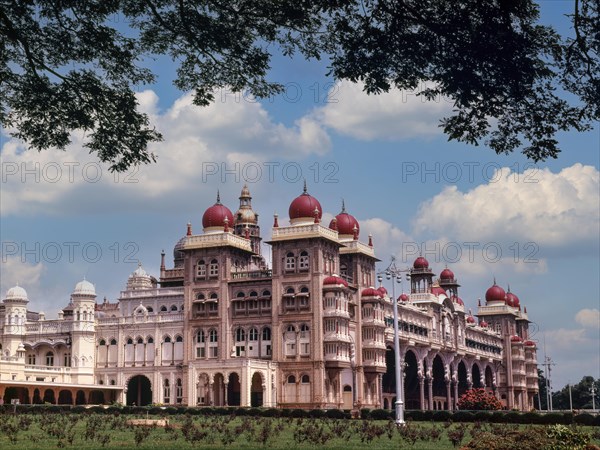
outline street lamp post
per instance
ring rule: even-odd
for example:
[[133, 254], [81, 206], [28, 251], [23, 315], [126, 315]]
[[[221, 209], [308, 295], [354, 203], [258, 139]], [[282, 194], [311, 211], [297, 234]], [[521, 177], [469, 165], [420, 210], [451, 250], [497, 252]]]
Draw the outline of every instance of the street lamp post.
[[396, 392], [395, 413], [395, 423], [399, 426], [405, 425], [404, 414], [404, 400], [403, 377], [403, 364], [401, 363], [399, 342], [398, 307], [395, 292], [395, 283], [402, 283], [402, 274], [406, 273], [407, 280], [410, 279], [409, 269], [398, 269], [395, 263], [395, 257], [392, 256], [390, 265], [382, 272], [378, 272], [378, 280], [381, 284], [384, 274], [387, 280], [392, 280], [392, 299], [394, 319], [394, 341], [395, 363]]

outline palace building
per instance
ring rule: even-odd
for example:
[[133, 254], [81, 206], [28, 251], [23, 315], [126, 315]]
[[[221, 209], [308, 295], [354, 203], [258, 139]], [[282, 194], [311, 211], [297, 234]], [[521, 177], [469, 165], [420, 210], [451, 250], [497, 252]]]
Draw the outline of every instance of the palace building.
[[538, 391], [536, 345], [528, 338], [528, 315], [517, 296], [494, 283], [485, 294], [485, 304], [480, 304], [475, 315], [465, 309], [454, 272], [445, 267], [437, 277], [425, 257], [418, 257], [410, 269], [410, 292], [393, 299], [383, 285], [378, 287], [373, 236], [361, 241], [359, 222], [344, 209], [327, 225], [321, 222], [323, 207], [306, 189], [289, 204], [289, 225], [280, 223], [276, 214], [269, 238], [273, 266], [269, 268], [261, 254], [261, 231], [248, 188], [244, 186], [235, 215], [218, 199], [202, 216], [203, 233], [193, 234], [191, 223], [174, 248], [172, 266], [168, 268], [162, 251], [159, 278], [148, 275], [141, 265], [129, 276], [124, 290], [115, 302], [97, 301], [96, 287], [86, 279], [76, 284], [69, 301], [54, 320], [30, 309], [26, 290], [18, 286], [9, 289], [0, 306], [0, 400], [4, 402], [71, 404], [109, 404], [115, 402], [140, 405], [154, 404], [200, 406], [259, 406], [293, 408], [392, 408], [395, 400], [395, 363], [393, 345], [393, 300], [398, 302], [400, 351], [403, 360], [406, 409], [454, 410], [459, 396], [471, 387], [482, 387], [494, 393], [508, 409], [531, 410]]

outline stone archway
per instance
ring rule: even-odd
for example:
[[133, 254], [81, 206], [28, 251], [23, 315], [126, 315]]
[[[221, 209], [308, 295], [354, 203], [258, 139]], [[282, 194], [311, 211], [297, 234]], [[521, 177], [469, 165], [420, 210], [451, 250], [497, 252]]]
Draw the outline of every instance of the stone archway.
[[444, 365], [441, 357], [439, 354], [433, 359], [432, 368], [432, 373], [433, 377], [432, 384], [432, 396], [434, 400], [434, 409], [443, 409], [446, 402], [446, 396], [447, 394]]
[[127, 405], [147, 406], [152, 402], [152, 392], [150, 379], [143, 375], [137, 375], [130, 379], [127, 384], [127, 392], [126, 399]]
[[462, 396], [468, 389], [468, 382], [467, 371], [465, 363], [461, 360], [458, 365], [457, 375], [458, 385], [458, 397]]
[[214, 406], [225, 406], [224, 393], [224, 376], [220, 373], [214, 374], [213, 391], [212, 396]]
[[58, 403], [64, 405], [69, 405], [73, 404], [73, 400], [72, 393], [70, 390], [62, 390], [59, 392], [58, 399]]
[[229, 376], [227, 391], [227, 402], [229, 406], [241, 406], [241, 388], [239, 376], [237, 373], [233, 372]]
[[263, 393], [263, 378], [260, 372], [255, 372], [252, 377], [251, 392], [251, 407], [259, 407], [263, 406], [264, 402]]
[[418, 363], [416, 355], [412, 350], [408, 350], [405, 355], [404, 362], [405, 362], [404, 371], [404, 387], [405, 407], [407, 409], [420, 409], [420, 396], [418, 374]]
[[484, 373], [485, 373], [484, 377], [485, 381], [485, 385], [486, 389], [491, 390], [493, 389], [493, 375], [491, 367], [487, 365]]
[[475, 363], [474, 363], [472, 367], [472, 384], [473, 388], [482, 388], [481, 381], [481, 374], [479, 366]]

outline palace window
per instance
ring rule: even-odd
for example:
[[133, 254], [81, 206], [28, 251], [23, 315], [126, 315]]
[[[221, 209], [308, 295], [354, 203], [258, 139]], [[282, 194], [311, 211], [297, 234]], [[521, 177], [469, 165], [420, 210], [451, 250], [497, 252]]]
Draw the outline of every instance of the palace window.
[[169, 404], [170, 402], [170, 386], [169, 379], [164, 379], [163, 388], [163, 400], [165, 404]]
[[262, 331], [262, 340], [269, 341], [271, 340], [271, 330], [269, 327], [265, 327]]
[[179, 377], [176, 381], [176, 403], [178, 404], [182, 403], [183, 395], [183, 388], [182, 381]]
[[285, 263], [285, 270], [288, 271], [294, 271], [295, 269], [295, 258], [293, 253], [292, 252], [288, 252], [286, 256]]
[[258, 330], [255, 328], [251, 328], [249, 331], [248, 336], [248, 340], [251, 341], [257, 341], [258, 339]]
[[64, 367], [71, 367], [71, 354], [69, 353], [65, 353], [64, 356]]
[[35, 365], [36, 363], [36, 355], [34, 354], [29, 354], [28, 357], [28, 364], [31, 365]]
[[300, 254], [299, 261], [299, 269], [302, 270], [308, 270], [309, 268], [309, 257], [307, 252], [303, 250]]
[[204, 260], [199, 260], [197, 264], [197, 277], [200, 278], [206, 278], [206, 264]]
[[218, 263], [216, 259], [212, 259], [210, 264], [209, 271], [209, 276], [212, 277], [218, 277]]
[[47, 352], [46, 355], [46, 366], [54, 366], [54, 356], [53, 352]]

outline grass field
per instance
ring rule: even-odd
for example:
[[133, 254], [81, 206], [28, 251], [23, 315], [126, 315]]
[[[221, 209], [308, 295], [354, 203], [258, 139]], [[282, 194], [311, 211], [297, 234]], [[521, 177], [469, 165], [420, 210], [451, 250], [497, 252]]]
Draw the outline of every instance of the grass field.
[[[130, 426], [127, 422], [134, 416], [88, 415], [66, 414], [29, 415], [25, 414], [14, 416], [6, 414], [0, 416], [0, 449], [25, 449], [38, 450], [62, 448], [71, 448], [84, 450], [118, 448], [161, 449], [218, 449], [222, 448], [239, 449], [267, 448], [274, 449], [313, 449], [318, 448], [348, 450], [369, 447], [379, 449], [417, 449], [430, 450], [459, 448], [453, 445], [452, 438], [463, 446], [483, 433], [494, 435], [508, 430], [514, 433], [527, 429], [545, 433], [543, 426], [524, 427], [516, 425], [458, 424], [423, 422], [412, 422], [400, 432], [392, 422], [354, 420], [235, 417], [197, 417], [175, 416], [168, 417], [169, 427]], [[583, 426], [580, 430], [594, 436], [592, 443], [600, 444], [598, 430]]]

